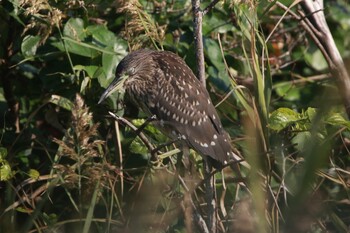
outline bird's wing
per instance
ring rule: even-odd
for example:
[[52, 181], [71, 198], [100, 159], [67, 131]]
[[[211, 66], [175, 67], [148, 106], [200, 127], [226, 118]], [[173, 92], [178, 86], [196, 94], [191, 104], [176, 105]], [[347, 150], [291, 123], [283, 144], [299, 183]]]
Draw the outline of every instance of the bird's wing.
[[215, 108], [212, 103], [207, 91], [195, 76], [190, 68], [177, 56], [168, 52], [164, 52], [155, 58], [159, 68], [156, 74], [158, 78], [159, 92], [155, 102], [155, 106], [150, 109], [160, 120], [160, 125], [169, 128], [172, 137], [180, 137], [201, 154], [209, 156], [223, 163], [227, 162], [232, 152], [232, 150], [227, 133], [223, 129], [221, 123]]

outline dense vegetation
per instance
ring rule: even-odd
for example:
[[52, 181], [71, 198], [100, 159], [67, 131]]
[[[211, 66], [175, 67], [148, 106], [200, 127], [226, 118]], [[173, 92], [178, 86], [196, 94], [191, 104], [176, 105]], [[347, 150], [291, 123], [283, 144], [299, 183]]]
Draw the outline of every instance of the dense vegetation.
[[[146, 117], [118, 92], [100, 105], [96, 105], [101, 93], [114, 77], [116, 65], [129, 51], [144, 47], [173, 51], [183, 58], [192, 69], [196, 70], [191, 1], [127, 0], [56, 1], [48, 0], [2, 0], [0, 4], [0, 110], [1, 133], [0, 142], [0, 232], [129, 232], [199, 232], [199, 221], [191, 216], [192, 212], [206, 219], [205, 196], [201, 157], [192, 151], [190, 158], [195, 168], [191, 180], [183, 179], [184, 171], [176, 145], [171, 144], [160, 149], [157, 154], [150, 152], [149, 144], [154, 148], [169, 140], [150, 124], [142, 132], [149, 142], [148, 146], [137, 136], [131, 126], [141, 126]], [[292, 1], [226, 1], [217, 2], [203, 18], [203, 39], [207, 88], [237, 151], [246, 160], [241, 166], [242, 175], [247, 178], [247, 187], [239, 183], [230, 168], [215, 174], [218, 206], [218, 232], [350, 232], [350, 195], [349, 191], [350, 165], [350, 122], [344, 108], [339, 84], [330, 69], [318, 46], [293, 15], [287, 12], [285, 6], [298, 16], [302, 9]], [[345, 63], [350, 67], [350, 6], [345, 0], [325, 1], [324, 12], [333, 37]], [[115, 121], [107, 112], [112, 111], [123, 120]], [[201, 6], [204, 10], [212, 1], [203, 1]], [[188, 212], [189, 199], [194, 203]]]

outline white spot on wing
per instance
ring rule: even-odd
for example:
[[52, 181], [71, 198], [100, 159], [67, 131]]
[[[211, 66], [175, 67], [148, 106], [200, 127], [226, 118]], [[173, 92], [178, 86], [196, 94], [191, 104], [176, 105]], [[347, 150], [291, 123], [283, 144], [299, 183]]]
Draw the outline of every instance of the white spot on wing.
[[214, 139], [217, 139], [217, 135], [215, 133], [213, 136]]
[[213, 146], [215, 146], [217, 144], [213, 141], [211, 141], [210, 145]]

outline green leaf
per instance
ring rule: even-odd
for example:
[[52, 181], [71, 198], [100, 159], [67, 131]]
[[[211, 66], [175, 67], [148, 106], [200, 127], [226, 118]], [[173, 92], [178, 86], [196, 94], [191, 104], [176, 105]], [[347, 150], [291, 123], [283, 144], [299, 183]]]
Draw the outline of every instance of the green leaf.
[[206, 35], [212, 32], [225, 33], [229, 32], [230, 31], [236, 31], [234, 26], [227, 21], [228, 17], [227, 13], [223, 12], [209, 12], [211, 13], [205, 15], [203, 19], [203, 26], [202, 32], [203, 30], [203, 35]]
[[209, 59], [212, 64], [219, 70], [225, 70], [225, 65], [224, 65], [221, 53], [220, 48], [217, 42], [211, 39], [207, 38], [205, 38], [204, 41], [204, 46], [206, 53], [206, 55]]
[[29, 177], [35, 180], [39, 178], [40, 176], [40, 175], [39, 171], [38, 171], [34, 169], [30, 169], [28, 173]]
[[131, 141], [133, 142], [131, 143], [129, 148], [131, 153], [138, 154], [146, 156], [148, 154], [148, 150], [146, 146], [143, 143], [137, 136], [135, 139], [135, 140]]
[[101, 47], [113, 47], [116, 42], [116, 38], [113, 32], [109, 31], [105, 26], [101, 25], [91, 25], [86, 28], [86, 32], [92, 35], [93, 40], [92, 42], [98, 46]]
[[350, 130], [350, 121], [345, 120], [343, 116], [339, 113], [333, 113], [325, 119], [325, 122], [328, 124], [336, 126], [343, 126]]
[[309, 52], [305, 54], [305, 61], [312, 67], [316, 70], [318, 71], [322, 71], [328, 68], [328, 65], [322, 53], [319, 49], [314, 50], [316, 51], [307, 51]]
[[7, 181], [11, 179], [13, 177], [14, 173], [11, 168], [10, 164], [5, 160], [0, 158], [0, 181]]
[[19, 206], [21, 207], [17, 207], [16, 210], [17, 211], [23, 213], [29, 214], [33, 212], [33, 210], [28, 208], [26, 208]]
[[21, 49], [23, 56], [27, 58], [29, 57], [33, 57], [36, 53], [37, 49], [39, 45], [40, 40], [41, 40], [40, 36], [36, 36], [28, 35], [23, 40], [23, 41], [21, 45]]
[[90, 82], [90, 80], [91, 80], [89, 76], [85, 76], [87, 77], [84, 77], [83, 81], [82, 81], [80, 89], [80, 93], [85, 94], [85, 90], [87, 86]]
[[[152, 136], [156, 141], [161, 142], [166, 142], [168, 139], [161, 131], [152, 124], [148, 123], [144, 130], [148, 132], [148, 134]], [[139, 127], [144, 124], [145, 120], [143, 119], [136, 119], [132, 120], [132, 122], [136, 127]]]
[[0, 147], [0, 162], [1, 160], [1, 159], [5, 159], [6, 158], [8, 153], [6, 148], [2, 147]]
[[54, 213], [52, 213], [48, 215], [48, 214], [44, 212], [42, 216], [43, 216], [44, 222], [50, 227], [54, 226], [54, 224], [56, 224], [58, 220], [58, 216]]
[[281, 82], [283, 83], [278, 83], [278, 84], [274, 86], [274, 88], [277, 94], [281, 97], [283, 97], [283, 99], [291, 101], [295, 101], [300, 100], [301, 94], [301, 89], [297, 87], [291, 82]]
[[312, 141], [310, 140], [315, 140], [312, 137], [311, 132], [307, 131], [303, 132], [301, 132], [295, 135], [296, 136], [292, 138], [292, 142], [295, 146], [298, 151], [304, 151], [307, 146], [308, 142]]
[[91, 204], [90, 202], [89, 208], [87, 213], [85, 223], [84, 221], [83, 233], [88, 233], [92, 222], [93, 222], [93, 216], [96, 204], [97, 204], [99, 195], [100, 193], [100, 181], [99, 179], [96, 183], [93, 195], [91, 199]]
[[97, 49], [94, 48], [91, 44], [80, 41], [77, 41], [70, 38], [65, 37], [61, 39], [65, 40], [64, 41], [65, 45], [53, 44], [61, 50], [64, 51], [66, 50], [71, 53], [86, 57], [90, 58], [94, 58], [98, 56], [100, 54]]
[[82, 19], [78, 18], [70, 18], [65, 25], [63, 31], [63, 35], [69, 37], [78, 41], [80, 41], [84, 40], [87, 34], [84, 28], [84, 22]]
[[291, 109], [287, 108], [279, 108], [270, 114], [269, 125], [270, 128], [277, 131], [280, 131], [292, 124], [300, 120], [299, 113], [296, 112]]
[[98, 76], [98, 80], [101, 86], [103, 87], [107, 87], [115, 77], [115, 73], [116, 67], [117, 65], [126, 54], [126, 50], [127, 46], [124, 40], [114, 40], [114, 44], [107, 48], [115, 52], [115, 54], [105, 53], [102, 54], [102, 68], [104, 75]]
[[84, 27], [84, 23], [82, 19], [78, 18], [71, 18], [65, 25], [63, 31], [63, 38], [62, 36], [63, 41], [57, 42], [53, 42], [52, 45], [56, 47], [62, 51], [65, 51], [86, 57], [93, 58], [99, 55], [100, 53], [96, 47], [96, 46], [87, 41], [88, 37], [87, 31]]
[[49, 102], [57, 105], [69, 111], [71, 111], [73, 106], [73, 103], [68, 99], [64, 97], [56, 95], [51, 95], [50, 99], [47, 101]]

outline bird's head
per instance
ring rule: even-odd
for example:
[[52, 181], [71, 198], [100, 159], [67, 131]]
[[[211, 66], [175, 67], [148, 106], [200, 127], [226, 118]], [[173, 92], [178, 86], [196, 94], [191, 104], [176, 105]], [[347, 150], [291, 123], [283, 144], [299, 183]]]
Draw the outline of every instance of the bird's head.
[[116, 75], [114, 79], [101, 96], [98, 102], [99, 105], [103, 101], [110, 95], [114, 92], [119, 90], [123, 90], [123, 87], [126, 80], [131, 80], [138, 77], [149, 69], [150, 63], [149, 65], [150, 59], [150, 54], [154, 51], [145, 49], [143, 49], [132, 52], [122, 59], [118, 65], [116, 71]]

